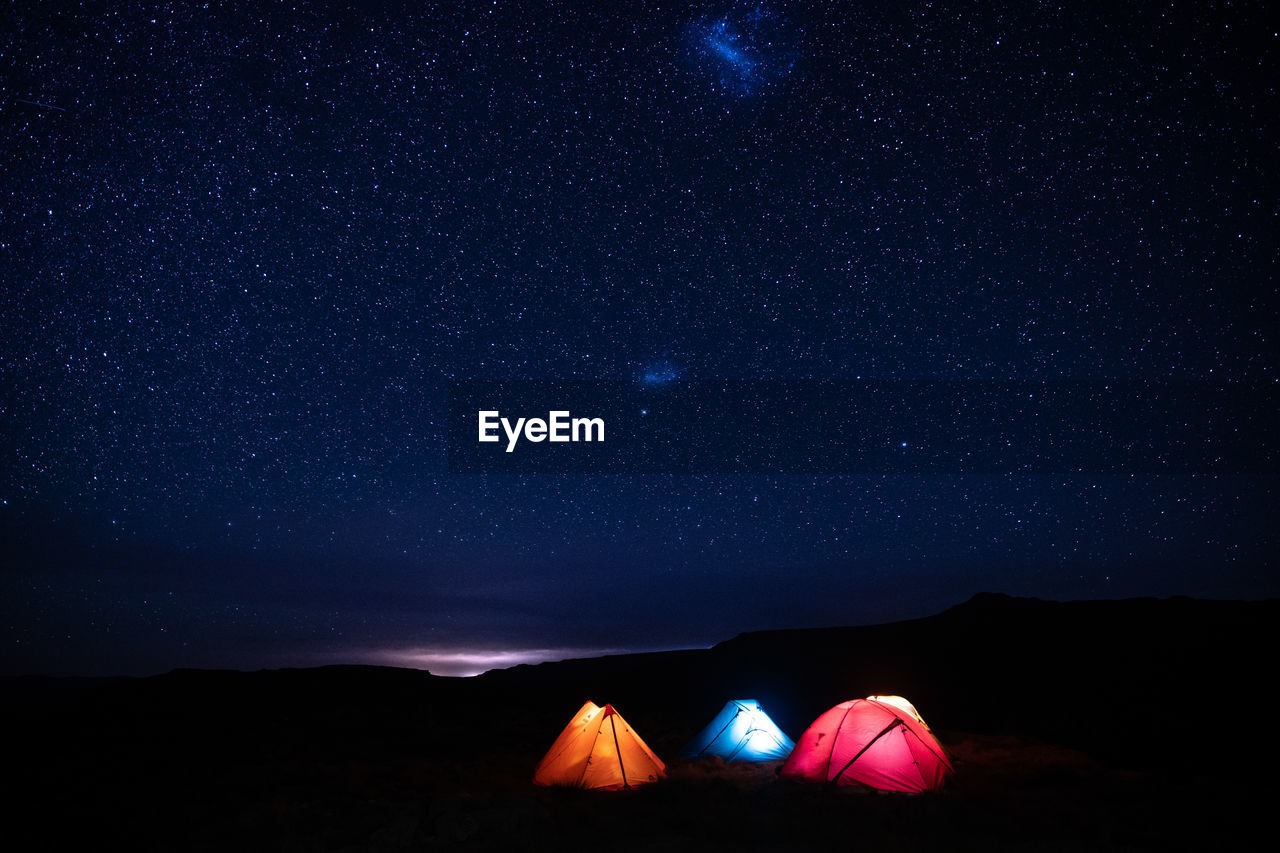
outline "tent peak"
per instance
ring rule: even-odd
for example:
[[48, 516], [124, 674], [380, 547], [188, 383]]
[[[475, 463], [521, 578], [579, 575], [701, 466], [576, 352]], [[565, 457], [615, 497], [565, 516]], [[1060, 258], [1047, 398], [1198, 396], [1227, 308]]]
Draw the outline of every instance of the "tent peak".
[[726, 761], [765, 761], [784, 758], [789, 754], [794, 744], [767, 715], [755, 699], [731, 699], [702, 731], [686, 747], [683, 753], [688, 759], [716, 755]]
[[588, 702], [562, 731], [535, 770], [534, 783], [541, 786], [564, 785], [592, 789], [628, 789], [656, 781], [665, 775], [665, 764], [657, 757], [611, 705], [600, 707]]

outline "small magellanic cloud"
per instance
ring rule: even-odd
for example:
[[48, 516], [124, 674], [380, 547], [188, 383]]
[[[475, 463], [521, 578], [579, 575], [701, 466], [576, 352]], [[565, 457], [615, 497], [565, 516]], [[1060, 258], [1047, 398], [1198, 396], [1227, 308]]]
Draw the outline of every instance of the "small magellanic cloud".
[[641, 380], [643, 384], [652, 386], [665, 385], [675, 381], [679, 378], [679, 372], [675, 366], [665, 361], [644, 366], [641, 376]]

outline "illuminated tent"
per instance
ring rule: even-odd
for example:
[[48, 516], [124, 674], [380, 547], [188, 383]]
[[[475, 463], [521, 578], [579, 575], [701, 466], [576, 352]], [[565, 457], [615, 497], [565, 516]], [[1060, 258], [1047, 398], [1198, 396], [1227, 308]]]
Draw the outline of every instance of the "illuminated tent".
[[908, 714], [928, 730], [930, 728], [913, 704], [903, 697], [894, 695], [874, 695], [866, 697], [868, 700], [875, 701], [891, 705]]
[[561, 733], [539, 764], [534, 775], [534, 783], [543, 786], [560, 785], [596, 789], [612, 789], [631, 788], [665, 777], [665, 764], [654, 754], [611, 705], [600, 707], [588, 700]]
[[779, 774], [784, 778], [826, 782], [838, 785], [863, 785], [886, 791], [919, 792], [939, 789], [954, 771], [943, 750], [929, 731], [911, 715], [893, 704], [872, 699], [846, 701], [830, 709], [815, 720], [803, 734]]
[[776, 726], [755, 700], [730, 700], [708, 726], [701, 731], [685, 749], [683, 755], [688, 758], [697, 758], [705, 756], [717, 756], [726, 761], [767, 761], [787, 757], [795, 743]]

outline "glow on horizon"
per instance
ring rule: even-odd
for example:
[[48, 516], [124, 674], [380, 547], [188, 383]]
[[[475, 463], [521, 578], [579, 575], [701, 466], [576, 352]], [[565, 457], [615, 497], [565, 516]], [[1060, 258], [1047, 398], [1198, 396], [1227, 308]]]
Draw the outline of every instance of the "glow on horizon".
[[611, 648], [589, 647], [492, 649], [481, 650], [428, 648], [424, 647], [373, 650], [356, 655], [360, 663], [429, 670], [433, 675], [457, 677], [472, 677], [494, 669], [503, 669], [519, 665], [561, 661], [570, 659], [688, 649], [689, 646], [656, 648]]

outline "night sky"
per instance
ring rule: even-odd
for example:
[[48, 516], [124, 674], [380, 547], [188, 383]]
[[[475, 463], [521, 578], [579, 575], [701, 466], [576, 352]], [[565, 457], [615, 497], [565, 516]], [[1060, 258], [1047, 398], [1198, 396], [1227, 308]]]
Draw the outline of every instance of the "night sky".
[[456, 380], [605, 380], [646, 386], [692, 380], [1277, 380], [1277, 24], [1262, 3], [541, 3], [267, 4], [23, 3], [0, 12], [0, 665], [6, 673], [145, 674], [182, 666], [249, 668], [341, 662], [392, 663], [452, 674], [565, 655], [708, 645], [745, 630], [875, 622], [930, 614], [984, 590], [1060, 598], [1185, 595], [1256, 598], [1277, 595], [1277, 477], [1153, 475], [574, 476], [449, 474], [445, 459], [446, 388]]

